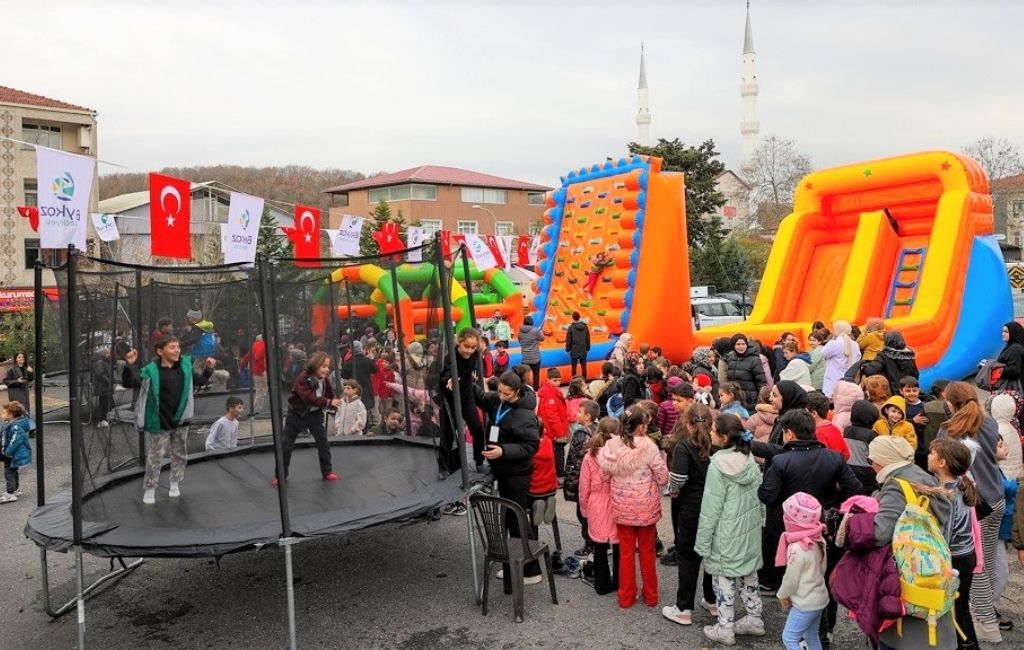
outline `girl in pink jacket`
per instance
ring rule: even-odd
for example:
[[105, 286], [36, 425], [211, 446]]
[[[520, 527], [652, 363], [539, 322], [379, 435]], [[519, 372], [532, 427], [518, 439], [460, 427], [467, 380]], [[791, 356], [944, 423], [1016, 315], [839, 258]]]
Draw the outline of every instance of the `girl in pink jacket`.
[[[581, 512], [587, 523], [587, 533], [594, 546], [594, 589], [600, 596], [618, 590], [618, 570], [620, 558], [617, 530], [612, 510], [610, 492], [611, 488], [610, 477], [602, 473], [599, 466], [598, 455], [608, 440], [618, 435], [620, 428], [619, 420], [613, 417], [605, 417], [599, 421], [597, 433], [591, 438], [588, 449], [582, 462], [579, 483], [579, 504]], [[608, 559], [609, 545], [613, 555], [613, 564], [609, 568]]]
[[659, 598], [656, 565], [656, 525], [661, 517], [661, 488], [668, 484], [668, 472], [665, 459], [655, 443], [646, 436], [647, 418], [644, 409], [634, 406], [624, 412], [620, 435], [609, 440], [599, 452], [598, 461], [603, 474], [609, 476], [612, 511], [620, 544], [619, 582], [618, 595], [620, 607], [629, 609], [635, 602], [637, 594], [635, 557], [639, 548], [644, 603], [651, 607], [657, 606]]

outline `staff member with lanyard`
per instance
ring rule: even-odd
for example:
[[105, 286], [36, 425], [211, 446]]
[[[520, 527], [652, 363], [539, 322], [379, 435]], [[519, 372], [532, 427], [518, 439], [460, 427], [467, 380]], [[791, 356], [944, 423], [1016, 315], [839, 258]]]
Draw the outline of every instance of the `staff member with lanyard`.
[[[535, 394], [526, 388], [516, 372], [508, 371], [501, 375], [496, 392], [485, 393], [476, 383], [472, 385], [475, 402], [489, 414], [492, 424], [488, 433], [487, 445], [482, 454], [488, 460], [497, 482], [499, 495], [518, 504], [526, 511], [534, 456], [539, 446], [539, 424], [535, 413], [536, 403]], [[532, 584], [541, 581], [541, 571], [538, 562], [531, 562], [524, 567], [525, 583]], [[505, 524], [508, 534], [513, 537], [522, 537], [515, 518], [507, 518]], [[527, 532], [529, 539], [538, 539], [538, 530], [533, 528]], [[509, 568], [506, 564], [502, 570], [508, 575]]]

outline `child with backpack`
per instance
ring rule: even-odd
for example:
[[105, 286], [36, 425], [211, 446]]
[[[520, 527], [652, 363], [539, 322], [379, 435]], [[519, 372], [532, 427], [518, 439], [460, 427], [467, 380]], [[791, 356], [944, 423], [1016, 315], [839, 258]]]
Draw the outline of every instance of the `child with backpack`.
[[822, 650], [818, 632], [819, 624], [823, 611], [829, 602], [829, 595], [825, 582], [826, 558], [822, 519], [822, 506], [816, 498], [804, 492], [797, 492], [783, 502], [783, 518], [785, 530], [780, 539], [774, 564], [787, 567], [776, 596], [783, 607], [789, 611], [782, 635], [783, 644], [787, 650]]
[[[718, 623], [703, 627], [706, 638], [728, 645], [735, 644], [735, 635], [763, 636], [765, 632], [757, 570], [762, 566], [762, 524], [766, 511], [757, 496], [762, 480], [761, 472], [750, 451], [752, 434], [744, 429], [738, 415], [722, 414], [715, 418], [711, 436], [712, 445], [721, 448], [710, 458], [694, 550], [704, 560], [704, 570], [713, 576], [718, 612]], [[738, 594], [748, 614], [739, 620], [735, 620], [735, 601]]]
[[967, 474], [971, 463], [971, 452], [966, 445], [950, 438], [938, 438], [931, 443], [927, 461], [927, 468], [952, 495], [950, 523], [950, 550], [952, 566], [958, 573], [960, 583], [959, 591], [954, 607], [956, 623], [966, 638], [958, 641], [958, 648], [977, 648], [978, 640], [969, 606], [970, 591], [974, 573], [978, 563], [977, 548], [974, 541], [974, 528], [976, 524], [974, 508], [978, 500], [976, 488]]
[[[958, 644], [953, 622], [954, 595], [957, 588], [949, 548], [949, 539], [942, 533], [951, 534], [948, 524], [953, 508], [938, 480], [914, 464], [914, 449], [904, 438], [893, 436], [879, 436], [870, 443], [868, 455], [881, 486], [875, 497], [878, 501], [878, 511], [874, 519], [874, 533], [876, 546], [891, 546], [900, 581], [906, 586], [920, 588], [917, 592], [939, 600], [941, 608], [928, 610], [905, 588], [901, 591], [905, 614], [881, 632], [879, 648], [901, 650], [954, 650]], [[927, 567], [928, 576], [921, 571]]]
[[[581, 464], [579, 487], [579, 506], [582, 516], [586, 519], [588, 535], [593, 546], [594, 566], [594, 588], [599, 596], [618, 591], [620, 556], [619, 543], [611, 500], [611, 478], [601, 471], [598, 458], [605, 444], [619, 433], [620, 421], [610, 417], [600, 419], [596, 434], [592, 436]], [[608, 557], [610, 549], [612, 554], [612, 563], [609, 567]]]

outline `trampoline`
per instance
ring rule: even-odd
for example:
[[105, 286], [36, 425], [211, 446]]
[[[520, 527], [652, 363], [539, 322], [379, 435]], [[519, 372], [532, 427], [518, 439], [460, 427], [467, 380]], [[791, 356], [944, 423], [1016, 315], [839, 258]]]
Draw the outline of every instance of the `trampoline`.
[[[277, 489], [270, 484], [274, 465], [274, 448], [271, 443], [222, 452], [210, 452], [190, 458], [180, 499], [166, 497], [167, 469], [163, 472], [156, 507], [141, 504], [141, 468], [111, 474], [82, 496], [82, 545], [84, 552], [101, 557], [193, 557], [216, 556], [277, 544], [282, 532]], [[291, 530], [294, 537], [310, 537], [348, 533], [382, 523], [407, 520], [468, 496], [457, 473], [439, 481], [432, 440], [402, 437], [353, 437], [331, 442], [333, 464], [341, 479], [332, 483], [320, 479], [315, 446], [310, 442], [297, 444], [292, 460], [288, 491]], [[74, 545], [70, 493], [59, 495], [29, 516], [25, 534], [40, 546], [63, 553]]]

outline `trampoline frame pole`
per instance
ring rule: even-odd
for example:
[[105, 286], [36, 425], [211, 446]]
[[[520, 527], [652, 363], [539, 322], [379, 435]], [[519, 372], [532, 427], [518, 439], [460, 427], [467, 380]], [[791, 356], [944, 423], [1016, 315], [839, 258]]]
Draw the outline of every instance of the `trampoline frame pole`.
[[280, 387], [276, 378], [280, 377], [278, 365], [278, 341], [276, 323], [277, 316], [273, 288], [273, 264], [265, 257], [261, 256], [257, 264], [260, 283], [261, 297], [264, 306], [262, 316], [264, 332], [264, 342], [267, 350], [266, 359], [267, 365], [268, 393], [275, 460], [275, 476], [278, 480], [279, 505], [282, 528], [282, 538], [291, 538], [290, 519], [287, 497], [287, 484], [281, 475], [284, 463], [282, 445]]
[[[143, 312], [142, 303], [142, 275], [141, 270], [136, 269], [135, 273], [136, 297], [135, 307], [134, 344], [133, 346], [139, 355], [138, 364], [141, 369], [142, 363], [141, 350], [146, 346], [143, 342], [143, 338], [146, 334], [142, 328], [142, 316]], [[145, 465], [145, 433], [141, 428], [138, 432], [139, 440], [139, 456], [138, 461], [141, 467]], [[135, 405], [136, 389], [133, 389], [131, 405]], [[116, 401], [112, 400], [115, 413], [117, 415], [117, 406]], [[150, 324], [155, 327], [155, 322]]]
[[34, 398], [36, 429], [36, 472], [37, 506], [41, 507], [46, 504], [45, 493], [44, 419], [43, 414], [43, 388], [44, 366], [43, 362], [44, 346], [43, 340], [44, 328], [43, 311], [45, 307], [43, 288], [43, 270], [44, 266], [41, 260], [37, 259], [34, 265], [34, 329], [35, 333], [34, 348], [34, 359], [36, 370], [36, 379], [34, 387]]
[[288, 650], [298, 650], [297, 637], [297, 630], [295, 606], [293, 561], [292, 552], [292, 545], [299, 541], [295, 538], [284, 538], [279, 540], [279, 545], [284, 546], [286, 575], [286, 592], [288, 619], [288, 625], [289, 643]]
[[71, 426], [72, 509], [73, 527], [73, 545], [80, 548], [82, 541], [82, 522], [81, 518], [82, 496], [82, 469], [81, 465], [82, 437], [82, 423], [80, 415], [79, 376], [79, 357], [73, 344], [78, 340], [77, 327], [77, 252], [71, 244], [68, 248], [67, 271], [67, 319], [69, 340], [73, 343], [69, 356], [69, 406]]
[[[454, 327], [452, 319], [451, 288], [455, 278], [446, 267], [441, 242], [442, 232], [438, 231], [435, 237], [435, 254], [437, 265], [444, 320], [444, 331], [446, 340], [447, 354], [452, 376], [453, 410], [456, 428], [455, 435], [457, 443], [461, 469], [462, 487], [467, 490], [470, 484], [466, 456], [465, 423], [463, 418], [456, 352]], [[450, 454], [450, 450], [444, 450], [446, 454]]]
[[[460, 244], [460, 250], [462, 257], [462, 264], [471, 327], [478, 330], [478, 324], [475, 313], [475, 304], [473, 296], [473, 285], [470, 273], [468, 250], [465, 244]], [[478, 383], [482, 389], [485, 385], [483, 356], [481, 353], [478, 357], [477, 372]], [[486, 353], [489, 353], [489, 347]]]
[[411, 416], [409, 402], [407, 366], [405, 356], [405, 345], [401, 312], [399, 305], [399, 286], [397, 269], [398, 265], [398, 259], [392, 261], [390, 272], [392, 284], [394, 321], [396, 334], [397, 350], [399, 356], [400, 370], [403, 378], [402, 385], [403, 402], [406, 434], [411, 436]]

